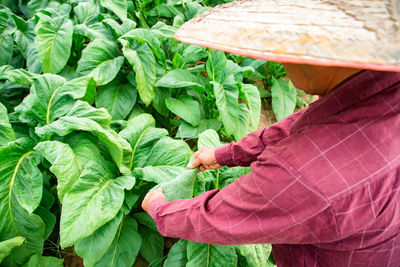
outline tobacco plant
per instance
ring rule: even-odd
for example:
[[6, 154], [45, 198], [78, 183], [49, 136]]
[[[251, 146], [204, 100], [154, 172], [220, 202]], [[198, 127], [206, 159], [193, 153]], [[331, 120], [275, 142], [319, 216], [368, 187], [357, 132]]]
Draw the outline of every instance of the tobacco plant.
[[85, 266], [132, 266], [139, 255], [153, 266], [269, 266], [270, 245], [253, 245], [225, 247], [179, 240], [165, 256], [164, 239], [158, 232], [155, 223], [139, 206], [147, 190], [157, 186], [162, 187], [168, 200], [189, 198], [215, 188], [219, 189], [250, 170], [246, 168], [227, 168], [199, 173], [185, 168], [194, 150], [205, 145], [215, 147], [221, 145], [219, 137], [224, 141], [237, 140], [258, 127], [261, 106], [260, 95], [272, 98], [272, 105], [278, 119], [292, 112], [296, 104], [296, 91], [291, 84], [279, 79], [284, 75], [280, 66], [269, 62], [241, 57], [178, 42], [171, 37], [182, 23], [221, 1], [161, 1], [93, 0], [81, 1], [8, 0], [0, 2], [0, 176], [0, 262], [2, 266], [37, 266], [41, 264], [52, 266], [62, 266], [62, 258], [72, 251], [83, 258]]

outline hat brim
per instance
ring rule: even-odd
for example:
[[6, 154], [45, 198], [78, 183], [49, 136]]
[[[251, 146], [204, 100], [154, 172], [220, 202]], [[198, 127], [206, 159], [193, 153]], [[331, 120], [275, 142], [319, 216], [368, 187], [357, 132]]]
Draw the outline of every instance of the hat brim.
[[[224, 51], [229, 53], [278, 62], [305, 64], [379, 70], [384, 71], [400, 71], [400, 55], [399, 36], [394, 36], [384, 32], [375, 32], [366, 28], [364, 23], [345, 12], [340, 8], [318, 1], [313, 1], [312, 8], [305, 5], [300, 7], [292, 0], [297, 19], [293, 19], [293, 12], [278, 12], [282, 8], [277, 1], [253, 0], [242, 0], [219, 6], [204, 13], [185, 23], [177, 32], [174, 37], [178, 40], [187, 43]], [[380, 14], [380, 17], [388, 19], [390, 14]], [[308, 16], [312, 17], [300, 23], [299, 20]], [[290, 0], [285, 2], [286, 8], [290, 8]], [[281, 23], [274, 21], [277, 17], [280, 18]], [[315, 20], [317, 16], [322, 16], [320, 21]], [[329, 33], [329, 36], [325, 36], [321, 33]], [[367, 13], [363, 9], [363, 14]], [[397, 21], [388, 21], [394, 23]]]

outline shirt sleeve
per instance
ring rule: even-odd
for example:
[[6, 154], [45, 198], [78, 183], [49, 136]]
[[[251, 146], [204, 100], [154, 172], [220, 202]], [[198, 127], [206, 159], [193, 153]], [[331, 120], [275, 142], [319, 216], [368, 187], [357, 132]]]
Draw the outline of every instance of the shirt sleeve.
[[177, 200], [170, 202], [160, 199], [150, 202], [149, 213], [157, 224], [159, 232], [164, 236], [175, 237], [198, 242], [226, 245], [257, 243], [290, 244], [330, 242], [338, 239], [336, 221], [331, 207], [326, 199], [317, 191], [303, 181], [301, 175], [294, 170], [291, 165], [266, 150], [252, 166], [253, 171], [237, 180], [221, 190], [215, 190], [204, 193], [192, 199]]
[[250, 164], [256, 160], [257, 156], [261, 154], [267, 146], [272, 145], [278, 142], [289, 135], [292, 123], [307, 109], [303, 109], [272, 125], [266, 128], [258, 130], [247, 135], [237, 142], [231, 142], [231, 143], [220, 147], [216, 149], [215, 154], [217, 162], [221, 165], [225, 165], [230, 167], [237, 166], [250, 166]]

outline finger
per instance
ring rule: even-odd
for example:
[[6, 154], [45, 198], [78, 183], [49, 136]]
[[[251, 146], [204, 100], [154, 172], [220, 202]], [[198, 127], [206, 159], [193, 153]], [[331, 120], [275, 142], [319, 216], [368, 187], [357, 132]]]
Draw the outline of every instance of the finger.
[[200, 165], [199, 168], [199, 172], [205, 171], [207, 169], [202, 165]]
[[200, 155], [202, 151], [201, 150], [199, 150], [197, 151], [193, 154], [194, 159], [195, 158], [196, 158]]
[[202, 161], [200, 158], [197, 158], [186, 166], [189, 168], [194, 168], [200, 165]]

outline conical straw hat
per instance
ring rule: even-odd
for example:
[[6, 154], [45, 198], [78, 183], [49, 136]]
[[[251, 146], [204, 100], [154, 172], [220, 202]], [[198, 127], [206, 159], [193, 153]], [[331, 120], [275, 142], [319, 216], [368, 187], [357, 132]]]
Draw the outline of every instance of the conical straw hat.
[[394, 71], [400, 71], [400, 0], [278, 0], [238, 0], [214, 8], [196, 17], [182, 25], [175, 35], [175, 39], [188, 43], [225, 51], [230, 53], [273, 61], [282, 62], [328, 66], [337, 66]]

